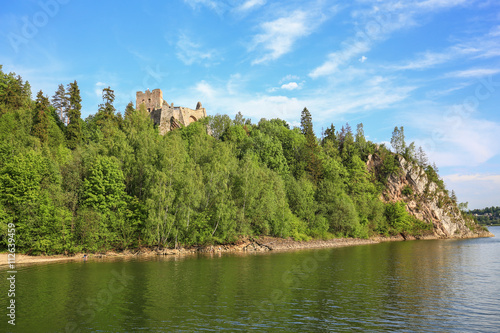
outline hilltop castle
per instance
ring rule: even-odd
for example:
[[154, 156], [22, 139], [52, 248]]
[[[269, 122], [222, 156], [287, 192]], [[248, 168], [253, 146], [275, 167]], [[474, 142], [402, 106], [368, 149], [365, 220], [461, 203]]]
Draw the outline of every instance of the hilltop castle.
[[184, 107], [174, 106], [173, 103], [169, 104], [163, 99], [163, 95], [161, 89], [155, 89], [150, 92], [149, 89], [144, 92], [140, 91], [136, 92], [136, 108], [139, 109], [141, 104], [145, 104], [146, 109], [155, 123], [159, 128], [160, 134], [163, 135], [171, 130], [185, 126], [202, 118], [206, 117], [206, 110], [202, 106], [200, 102], [198, 102], [195, 110]]

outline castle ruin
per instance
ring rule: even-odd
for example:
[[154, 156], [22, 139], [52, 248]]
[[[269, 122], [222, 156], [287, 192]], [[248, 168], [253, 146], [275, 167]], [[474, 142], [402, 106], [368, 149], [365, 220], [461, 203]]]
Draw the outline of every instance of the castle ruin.
[[136, 92], [136, 108], [139, 109], [141, 104], [144, 104], [146, 109], [156, 125], [159, 127], [160, 134], [162, 135], [174, 129], [186, 126], [202, 118], [206, 117], [206, 110], [202, 106], [200, 102], [198, 102], [195, 110], [186, 107], [174, 106], [173, 103], [169, 104], [163, 99], [163, 95], [161, 89], [155, 89], [150, 92], [149, 89], [144, 92], [140, 91]]

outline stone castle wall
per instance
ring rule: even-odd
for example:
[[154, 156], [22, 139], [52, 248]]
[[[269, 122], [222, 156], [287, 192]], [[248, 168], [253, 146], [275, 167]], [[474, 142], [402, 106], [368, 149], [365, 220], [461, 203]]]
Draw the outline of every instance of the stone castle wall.
[[206, 117], [206, 110], [202, 107], [199, 101], [195, 110], [186, 107], [174, 106], [172, 102], [171, 106], [165, 101], [163, 99], [163, 95], [161, 89], [155, 89], [152, 91], [147, 90], [144, 92], [138, 91], [136, 94], [136, 108], [139, 109], [141, 104], [144, 104], [155, 124], [159, 127], [160, 133], [162, 135], [174, 129], [178, 126], [186, 126], [202, 118]]

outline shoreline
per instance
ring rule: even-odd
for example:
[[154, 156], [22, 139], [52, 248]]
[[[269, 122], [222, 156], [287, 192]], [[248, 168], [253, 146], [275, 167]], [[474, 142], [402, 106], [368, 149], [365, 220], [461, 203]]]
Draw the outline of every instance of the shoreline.
[[[125, 258], [159, 256], [174, 256], [178, 257], [193, 256], [204, 253], [207, 254], [238, 253], [243, 254], [273, 252], [275, 253], [313, 249], [346, 247], [360, 245], [376, 244], [385, 242], [417, 240], [450, 239], [461, 239], [495, 237], [491, 232], [484, 232], [470, 237], [458, 237], [441, 238], [434, 235], [428, 235], [416, 238], [412, 236], [404, 238], [402, 235], [387, 237], [373, 237], [368, 239], [352, 238], [338, 238], [327, 240], [314, 239], [307, 241], [297, 241], [290, 239], [285, 239], [266, 236], [255, 238], [244, 238], [232, 244], [201, 246], [195, 246], [187, 248], [169, 249], [147, 248], [143, 248], [131, 250], [125, 250], [121, 252], [109, 251], [102, 253], [87, 254], [89, 260], [98, 259]], [[33, 256], [21, 254], [16, 254], [15, 261], [15, 265], [36, 264], [69, 261], [83, 261], [83, 253], [77, 253], [73, 255], [63, 255], [63, 254], [47, 256]], [[0, 253], [0, 269], [7, 268], [8, 253]]]

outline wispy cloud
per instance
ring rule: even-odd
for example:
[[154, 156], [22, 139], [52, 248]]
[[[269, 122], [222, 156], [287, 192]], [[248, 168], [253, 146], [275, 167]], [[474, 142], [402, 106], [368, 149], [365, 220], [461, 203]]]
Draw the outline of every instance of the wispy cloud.
[[198, 9], [203, 6], [208, 7], [208, 8], [216, 11], [217, 12], [221, 12], [223, 7], [223, 5], [221, 1], [213, 0], [184, 0], [184, 2], [188, 4], [192, 9]]
[[176, 54], [179, 60], [180, 60], [186, 65], [191, 65], [194, 63], [200, 63], [205, 62], [209, 60], [214, 60], [215, 50], [204, 50], [201, 44], [193, 42], [189, 37], [184, 34], [181, 34], [177, 43], [176, 46], [177, 51]]
[[262, 32], [254, 36], [250, 50], [264, 49], [264, 54], [260, 56], [251, 63], [258, 64], [278, 59], [285, 54], [290, 52], [297, 41], [298, 40], [311, 34], [326, 18], [319, 10], [314, 9], [310, 11], [296, 10], [289, 14], [274, 20], [265, 22], [260, 25], [260, 29]]
[[481, 208], [493, 206], [498, 206], [500, 203], [500, 191], [498, 190], [500, 187], [500, 175], [498, 174], [481, 173], [467, 174], [454, 173], [452, 174], [443, 176], [443, 179], [448, 187], [454, 189], [457, 194], [459, 202], [469, 202], [469, 209]]
[[473, 68], [475, 69], [471, 69], [465, 70], [452, 72], [447, 74], [446, 77], [463, 78], [476, 78], [493, 75], [500, 73], [500, 69], [488, 68]]
[[248, 0], [243, 3], [235, 8], [235, 11], [238, 12], [246, 12], [252, 10], [253, 10], [266, 4], [266, 0]]
[[[476, 118], [474, 110], [465, 110], [463, 105], [436, 106], [426, 105], [418, 105], [419, 112], [409, 113], [406, 122], [411, 123], [413, 127], [419, 130], [421, 134], [417, 141], [418, 145], [422, 145], [429, 155], [431, 160], [444, 167], [475, 167], [484, 163], [500, 153], [500, 123]], [[422, 109], [427, 110], [422, 113]]]
[[[393, 33], [397, 31], [418, 25], [417, 19], [424, 14], [457, 6], [467, 5], [467, 0], [428, 0], [426, 1], [410, 1], [406, 2], [394, 1], [383, 1], [374, 6], [369, 10], [361, 10], [355, 11], [351, 14], [357, 21], [356, 33], [352, 37], [345, 40], [337, 51], [332, 52], [327, 55], [327, 59], [324, 63], [312, 70], [308, 75], [312, 78], [316, 78], [333, 74], [337, 72], [341, 66], [347, 65], [353, 60], [370, 51], [379, 42], [385, 40]], [[399, 69], [421, 69], [447, 61], [449, 54], [429, 53], [423, 54], [423, 58], [412, 61], [404, 65], [401, 65]]]
[[488, 174], [453, 174], [445, 176], [446, 179], [455, 182], [467, 182], [486, 181], [495, 183], [499, 185], [500, 185], [500, 175]]
[[413, 60], [409, 61], [405, 64], [392, 66], [393, 69], [400, 70], [418, 70], [427, 69], [446, 62], [452, 59], [457, 53], [451, 52], [438, 53], [432, 52], [427, 52], [420, 54]]
[[[231, 86], [221, 83], [225, 80], [209, 81], [203, 81], [191, 87], [178, 92], [179, 97], [177, 101], [182, 105], [191, 105], [197, 101], [192, 100], [193, 96], [200, 100], [207, 109], [214, 113], [225, 113], [230, 115], [240, 111], [246, 116], [258, 121], [261, 118], [280, 118], [292, 124], [300, 121], [300, 111], [306, 106], [313, 113], [318, 122], [327, 122], [337, 120], [343, 115], [349, 114], [375, 112], [390, 107], [406, 99], [414, 88], [410, 86], [405, 86], [397, 83], [395, 79], [378, 77], [357, 83], [359, 89], [354, 90], [341, 84], [312, 90], [308, 89], [300, 89], [302, 84], [294, 81], [285, 83], [278, 87], [269, 89], [267, 93], [251, 93], [237, 82], [246, 80], [243, 75], [236, 74], [230, 76]], [[287, 88], [294, 88], [292, 97], [279, 92], [285, 92]], [[297, 84], [297, 89], [293, 83]]]

